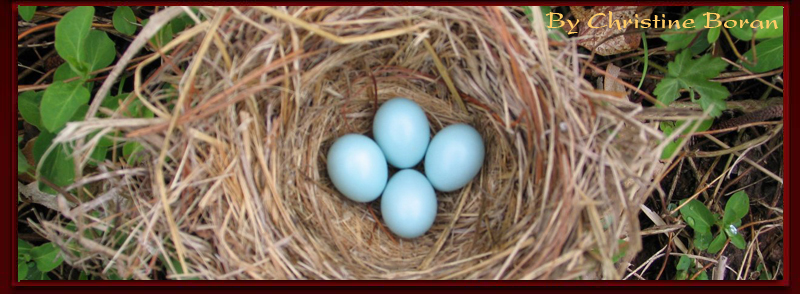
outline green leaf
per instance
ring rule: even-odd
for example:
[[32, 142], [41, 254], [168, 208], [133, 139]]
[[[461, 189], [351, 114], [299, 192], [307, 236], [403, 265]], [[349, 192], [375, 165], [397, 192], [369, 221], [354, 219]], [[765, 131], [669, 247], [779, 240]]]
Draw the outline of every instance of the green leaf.
[[88, 275], [87, 273], [82, 271], [79, 276], [78, 280], [89, 280]]
[[730, 235], [731, 242], [734, 246], [740, 249], [745, 249], [746, 247], [746, 242], [742, 235], [740, 234]]
[[686, 271], [677, 271], [676, 273], [675, 280], [687, 280], [688, 278], [688, 272]]
[[695, 280], [708, 280], [708, 278], [707, 271], [702, 271]]
[[679, 92], [682, 86], [679, 79], [665, 78], [660, 81], [657, 85], [653, 93], [658, 97], [656, 98], [664, 104], [668, 105], [676, 100], [681, 97]]
[[155, 43], [160, 47], [161, 47], [172, 41], [173, 37], [173, 30], [172, 25], [173, 24], [169, 23], [160, 30], [159, 31], [154, 38], [155, 39]]
[[27, 91], [19, 94], [18, 99], [18, 109], [21, 115], [25, 121], [32, 125], [38, 127], [36, 128], [42, 129], [41, 117], [39, 108], [42, 98], [43, 91], [36, 92], [32, 91]]
[[118, 6], [114, 12], [112, 18], [112, 22], [115, 29], [120, 32], [127, 35], [133, 35], [137, 28], [137, 21], [133, 11], [130, 7], [126, 6]]
[[783, 36], [783, 7], [779, 6], [770, 6], [763, 9], [758, 15], [757, 19], [762, 22], [763, 28], [756, 28], [755, 38], [758, 39], [774, 38], [775, 37]]
[[[711, 226], [713, 225], [715, 221], [711, 213], [707, 207], [701, 202], [695, 199], [693, 199], [684, 205], [680, 210], [685, 222], [696, 231], [710, 231]], [[686, 202], [683, 199], [682, 202]]]
[[[187, 25], [187, 24], [186, 20], [181, 17], [177, 17], [170, 21], [171, 26], [173, 34], [175, 34], [179, 33], [185, 29]], [[181, 15], [185, 15], [185, 12], [184, 14]]]
[[684, 256], [681, 256], [676, 267], [677, 270], [681, 270], [683, 271], [688, 270], [691, 265], [693, 259], [687, 256], [683, 255]]
[[33, 259], [36, 263], [37, 269], [42, 272], [48, 272], [54, 269], [59, 266], [63, 262], [63, 258], [59, 255], [60, 249], [56, 247], [53, 243], [49, 242], [34, 248], [31, 251], [31, 255]]
[[723, 226], [726, 226], [732, 224], [738, 220], [742, 219], [749, 211], [749, 198], [745, 191], [739, 191], [730, 197], [726, 204], [725, 208], [725, 212], [723, 218]]
[[113, 62], [116, 53], [115, 44], [108, 36], [105, 32], [97, 30], [91, 30], [86, 39], [85, 44], [85, 48], [82, 52], [82, 60], [86, 62], [89, 65], [90, 71], [95, 71], [107, 67]]
[[[187, 27], [196, 23], [194, 21], [187, 13], [183, 12], [179, 16], [175, 18], [170, 21], [170, 26], [171, 24], [173, 34], [177, 34], [183, 31]], [[200, 11], [196, 8], [192, 7], [191, 9], [192, 13], [196, 15]], [[522, 6], [524, 11], [526, 7], [530, 12], [530, 6]], [[202, 16], [199, 17], [202, 18]]]
[[[43, 161], [39, 176], [48, 180], [54, 184], [62, 187], [74, 183], [74, 162], [72, 158], [69, 154], [70, 150], [64, 150], [66, 147], [60, 144], [56, 145], [47, 157], [43, 158], [45, 152], [52, 143], [55, 135], [43, 130], [38, 137], [34, 145], [33, 152], [35, 160], [38, 166], [40, 161]], [[55, 194], [54, 190], [48, 186], [40, 182], [40, 190], [47, 193]]]
[[720, 251], [724, 245], [726, 240], [727, 240], [726, 234], [719, 233], [721, 234], [717, 234], [717, 235], [714, 239], [709, 245], [708, 250], [707, 248], [708, 253], [714, 254]]
[[695, 230], [694, 239], [694, 246], [701, 250], [705, 250], [709, 247], [711, 242], [712, 242], [712, 235], [709, 228], [709, 230]]
[[[662, 153], [662, 159], [666, 159], [670, 158], [680, 145], [686, 138], [678, 138], [666, 146]], [[686, 121], [682, 120], [675, 122], [661, 122], [660, 126], [665, 135], [668, 136], [672, 134], [673, 130], [682, 126]], [[713, 123], [713, 119], [696, 122], [700, 124], [696, 131], [699, 132], [704, 131], [709, 129]], [[690, 126], [683, 131], [683, 135], [688, 135], [692, 130], [695, 126]]]
[[31, 262], [29, 263], [28, 264], [28, 268], [27, 272], [28, 272], [27, 276], [24, 280], [50, 280], [50, 279], [46, 272], [39, 271], [36, 264], [37, 263]]
[[18, 12], [22, 19], [26, 21], [31, 21], [31, 20], [35, 13], [37, 6], [18, 6]]
[[89, 34], [94, 13], [94, 7], [90, 6], [79, 6], [67, 13], [57, 24], [55, 30], [55, 47], [58, 53], [63, 59], [67, 61], [74, 70], [84, 75], [89, 72], [89, 66], [81, 58], [81, 53], [85, 48], [85, 40]]
[[[723, 25], [719, 25], [721, 26], [709, 28], [707, 36], [707, 39], [708, 43], [714, 43], [719, 37], [721, 30], [723, 27]], [[717, 14], [719, 14], [719, 18], [723, 18], [729, 14], [732, 10], [732, 6], [719, 6], [715, 8]]]
[[704, 111], [711, 109], [709, 115], [713, 117], [719, 116], [727, 107], [725, 100], [731, 95], [727, 88], [720, 83], [706, 80], [695, 80], [689, 87], [699, 93], [700, 98], [693, 101], [698, 103]]
[[672, 28], [667, 30], [661, 35], [661, 39], [667, 42], [666, 51], [674, 51], [686, 48], [695, 38], [695, 36], [700, 32], [688, 33], [685, 32], [692, 32], [703, 27], [707, 17], [703, 15], [711, 10], [707, 7], [697, 7], [692, 10], [681, 18], [680, 23], [683, 24], [685, 20], [692, 19], [694, 20], [694, 26], [689, 28], [681, 26], [681, 28]]
[[[100, 138], [95, 148], [90, 156], [90, 160], [87, 163], [90, 165], [96, 166], [100, 162], [104, 161], [110, 147], [113, 146], [113, 141], [104, 135], [102, 138]], [[97, 133], [96, 132], [88, 136], [87, 140], [92, 140]]]
[[71, 118], [70, 118], [69, 122], [79, 121], [83, 121], [85, 118], [86, 114], [88, 111], [89, 105], [87, 104], [83, 104], [78, 107], [78, 108]]
[[[755, 73], [761, 73], [782, 67], [784, 64], [783, 53], [784, 41], [783, 36], [779, 38], [775, 38], [760, 42], [755, 47], [757, 61], [754, 65], [750, 63], [740, 60], [739, 63], [749, 70]], [[753, 49], [750, 49], [741, 56], [748, 60], [753, 60]]]
[[73, 70], [71, 66], [67, 63], [64, 63], [58, 67], [54, 73], [53, 78], [53, 82], [64, 81], [71, 78], [78, 77], [79, 77], [79, 74]]
[[23, 174], [27, 172], [32, 169], [32, 167], [27, 161], [27, 160], [19, 148], [19, 146], [17, 146], [18, 162], [18, 174]]
[[123, 147], [123, 156], [127, 160], [129, 164], [133, 165], [142, 160], [141, 152], [142, 148], [139, 142], [132, 141], [124, 144]]
[[[173, 30], [172, 25], [173, 24], [169, 23], [164, 26], [157, 32], [155, 36], [152, 37], [150, 41], [158, 47], [160, 48], [171, 41], [173, 37]], [[142, 25], [145, 26], [149, 22], [149, 18], [142, 21]]]
[[714, 27], [709, 29], [708, 33], [707, 38], [708, 43], [713, 43], [719, 38], [721, 31], [722, 26], [718, 26], [720, 27]]
[[64, 126], [81, 106], [88, 103], [90, 94], [88, 90], [83, 86], [81, 81], [74, 81], [69, 83], [59, 82], [50, 85], [45, 91], [41, 103], [40, 114], [43, 119], [43, 124], [46, 129], [51, 132], [55, 132]]
[[732, 11], [739, 10], [737, 9], [736, 9], [732, 6], [720, 6], [716, 7], [716, 14], [717, 12], [720, 16], [720, 18], [726, 16]]
[[746, 242], [743, 237], [738, 231], [738, 230], [735, 226], [731, 224], [732, 225], [727, 225], [723, 227], [723, 230], [727, 236], [731, 238], [731, 243], [735, 246], [740, 249], [745, 249], [746, 243]]
[[668, 63], [668, 75], [658, 83], [654, 92], [659, 100], [666, 106], [680, 97], [679, 89], [685, 89], [698, 93], [700, 97], [697, 102], [706, 110], [713, 105], [714, 109], [709, 113], [713, 117], [719, 116], [726, 106], [725, 101], [730, 95], [729, 90], [719, 83], [709, 81], [709, 79], [716, 77], [728, 66], [722, 59], [707, 54], [698, 59], [693, 59], [689, 51], [685, 50], [676, 56], [674, 61]]
[[175, 18], [172, 20], [170, 22], [172, 29], [173, 34], [177, 34], [183, 31], [187, 27], [192, 24], [194, 24], [194, 22], [186, 13], [182, 13], [179, 17]]
[[113, 271], [108, 275], [108, 279], [111, 280], [125, 280], [125, 279], [119, 276], [116, 272], [117, 271]]
[[702, 53], [708, 48], [709, 48], [711, 43], [708, 42], [708, 36], [709, 32], [708, 30], [704, 30], [699, 33], [699, 35], [695, 41], [691, 46], [690, 48], [689, 48], [693, 55], [698, 55]]
[[28, 262], [20, 261], [18, 263], [18, 281], [23, 280], [24, 280], [26, 276], [27, 278], [29, 266], [27, 263]]
[[31, 260], [30, 251], [33, 247], [33, 245], [26, 241], [18, 238], [18, 242], [17, 240], [18, 246], [18, 260], [25, 261], [27, 261], [26, 262]]
[[759, 280], [772, 280], [772, 276], [769, 271], [765, 268], [763, 263], [760, 263], [757, 267], [756, 271], [760, 273], [759, 278]]
[[[736, 25], [728, 29], [731, 34], [735, 37], [740, 40], [747, 41], [751, 40], [753, 36], [753, 29], [749, 25], [745, 26], [741, 26]], [[748, 8], [735, 15], [730, 18], [730, 20], [736, 21], [737, 24], [744, 20], [751, 21], [755, 20], [755, 15], [753, 11]]]

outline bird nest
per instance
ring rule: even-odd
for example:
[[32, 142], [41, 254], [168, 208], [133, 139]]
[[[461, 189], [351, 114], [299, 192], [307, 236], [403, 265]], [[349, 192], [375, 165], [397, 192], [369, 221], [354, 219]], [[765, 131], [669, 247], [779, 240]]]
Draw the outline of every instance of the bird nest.
[[[86, 197], [76, 204], [59, 195], [61, 221], [40, 221], [35, 228], [64, 249], [65, 261], [96, 275], [140, 279], [619, 279], [625, 268], [617, 259], [629, 260], [641, 247], [637, 216], [642, 203], [655, 187], [653, 177], [661, 151], [662, 134], [635, 117], [642, 107], [595, 89], [582, 77], [584, 55], [579, 54], [574, 41], [549, 39], [542, 18], [504, 7], [206, 7], [197, 9], [192, 26], [146, 58], [131, 59], [166, 21], [192, 10], [170, 7], [154, 15], [99, 90], [87, 117], [105, 116], [69, 124], [54, 141], [71, 145], [75, 158], [84, 163], [97, 144], [95, 133], [114, 138], [115, 146], [137, 141], [139, 149], [128, 157], [115, 153], [96, 167], [85, 168], [68, 191]], [[351, 202], [334, 189], [326, 170], [326, 152], [336, 138], [347, 133], [370, 134], [372, 118], [382, 101], [401, 96], [416, 101], [427, 114], [433, 134], [449, 124], [468, 123], [482, 134], [487, 151], [481, 172], [463, 190], [438, 194], [438, 211], [434, 225], [425, 235], [411, 240], [394, 237], [382, 224], [378, 200], [367, 204]], [[109, 88], [126, 68], [132, 70], [136, 89], [114, 111], [100, 106]], [[128, 117], [124, 108], [138, 103], [154, 112], [155, 118]]]

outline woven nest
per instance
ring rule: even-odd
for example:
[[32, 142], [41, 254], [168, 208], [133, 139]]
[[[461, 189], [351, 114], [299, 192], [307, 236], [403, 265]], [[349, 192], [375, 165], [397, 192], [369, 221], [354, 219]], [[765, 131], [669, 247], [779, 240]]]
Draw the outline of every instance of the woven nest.
[[[56, 140], [73, 145], [77, 159], [86, 159], [98, 141], [90, 139], [95, 132], [115, 137], [117, 144], [139, 142], [138, 161], [115, 154], [78, 177], [70, 192], [92, 194], [94, 198], [60, 211], [66, 221], [42, 222], [35, 227], [65, 249], [66, 262], [95, 274], [140, 279], [601, 279], [619, 279], [625, 268], [615, 257], [629, 260], [641, 247], [637, 216], [641, 204], [654, 187], [653, 177], [660, 153], [661, 134], [634, 117], [642, 107], [595, 90], [582, 78], [580, 58], [574, 42], [549, 41], [542, 19], [537, 16], [531, 21], [519, 11], [502, 7], [229, 7], [199, 8], [199, 23], [176, 37], [148, 60], [130, 58], [159, 25], [185, 11], [175, 7], [158, 12], [123, 57], [96, 97], [103, 97], [122, 69], [136, 65], [135, 90], [116, 111], [104, 109], [96, 99], [88, 116], [99, 112], [106, 117], [69, 124]], [[481, 172], [468, 186], [454, 193], [438, 193], [438, 212], [435, 223], [424, 236], [410, 240], [392, 236], [381, 223], [379, 200], [365, 205], [349, 201], [334, 189], [325, 169], [327, 150], [336, 138], [347, 133], [370, 134], [373, 115], [382, 102], [398, 96], [415, 100], [427, 113], [433, 133], [452, 123], [469, 123], [483, 135], [487, 154]], [[155, 118], [131, 118], [122, 109], [137, 102], [155, 112]], [[145, 77], [140, 69], [159, 60], [162, 66]]]

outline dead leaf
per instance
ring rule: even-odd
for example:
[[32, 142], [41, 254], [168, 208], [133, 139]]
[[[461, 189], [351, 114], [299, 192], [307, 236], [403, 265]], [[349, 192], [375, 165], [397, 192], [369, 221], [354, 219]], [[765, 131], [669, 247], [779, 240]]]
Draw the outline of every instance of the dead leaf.
[[[595, 6], [588, 10], [581, 6], [570, 6], [570, 10], [578, 21], [578, 29], [579, 45], [595, 52], [600, 55], [605, 56], [628, 52], [638, 48], [641, 41], [641, 37], [639, 33], [635, 33], [618, 35], [634, 28], [634, 21], [639, 20], [648, 19], [652, 11], [652, 7], [644, 6]], [[593, 28], [589, 26], [591, 20]], [[618, 36], [607, 39], [614, 35]]]
[[609, 92], [618, 93], [612, 96], [623, 98], [627, 98], [626, 90], [624, 85], [618, 82], [619, 72], [620, 74], [620, 68], [613, 64], [609, 63], [607, 66], [605, 75], [604, 76], [604, 91]]

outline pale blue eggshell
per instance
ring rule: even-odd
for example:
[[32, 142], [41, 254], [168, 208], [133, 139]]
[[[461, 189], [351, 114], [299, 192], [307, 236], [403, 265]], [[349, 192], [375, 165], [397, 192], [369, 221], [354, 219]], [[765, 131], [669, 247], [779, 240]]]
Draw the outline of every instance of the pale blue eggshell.
[[455, 124], [446, 127], [437, 133], [431, 141], [425, 156], [424, 168], [427, 178], [435, 189], [444, 192], [450, 192], [466, 186], [479, 172], [484, 160], [485, 150], [481, 135], [472, 127], [465, 124]]
[[350, 199], [357, 202], [368, 202], [374, 200], [380, 196], [386, 185], [388, 177], [388, 166], [385, 158], [379, 146], [370, 138], [359, 134], [347, 134], [337, 139], [328, 151], [327, 160], [328, 173], [336, 189]]
[[388, 163], [395, 167], [402, 169], [415, 166], [423, 159], [430, 140], [430, 127], [425, 113], [419, 105], [407, 98], [393, 98], [382, 105], [376, 113], [373, 126], [373, 133], [376, 141], [386, 156]]
[[405, 169], [394, 174], [387, 184], [386, 188], [381, 198], [381, 211], [384, 222], [389, 229], [398, 236], [409, 239], [421, 236], [431, 227], [434, 222], [437, 211], [437, 201], [435, 191], [425, 176], [416, 170], [410, 169]]

